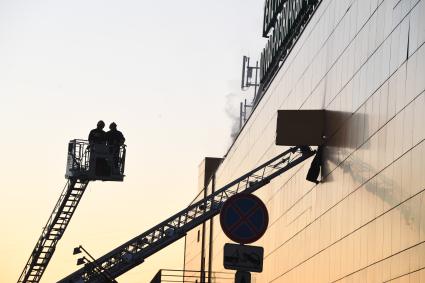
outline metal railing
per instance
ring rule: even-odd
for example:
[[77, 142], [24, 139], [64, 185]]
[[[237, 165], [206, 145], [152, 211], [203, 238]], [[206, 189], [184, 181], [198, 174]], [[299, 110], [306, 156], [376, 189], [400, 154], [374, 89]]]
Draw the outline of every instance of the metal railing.
[[110, 165], [116, 164], [117, 170], [116, 170], [119, 175], [124, 175], [126, 151], [126, 145], [111, 145], [109, 146], [105, 144], [89, 144], [88, 140], [77, 139], [69, 141], [68, 148], [68, 155], [67, 162], [66, 177], [70, 178], [74, 177], [79, 178], [90, 178], [90, 174], [91, 164], [93, 164], [93, 158], [100, 156], [105, 157], [108, 161]]
[[[156, 283], [175, 282], [190, 283], [194, 283], [201, 282], [201, 275], [202, 271], [198, 270], [187, 270], [165, 269], [160, 269], [149, 283]], [[207, 278], [206, 282], [234, 282], [234, 272], [223, 272], [211, 271], [211, 277]]]

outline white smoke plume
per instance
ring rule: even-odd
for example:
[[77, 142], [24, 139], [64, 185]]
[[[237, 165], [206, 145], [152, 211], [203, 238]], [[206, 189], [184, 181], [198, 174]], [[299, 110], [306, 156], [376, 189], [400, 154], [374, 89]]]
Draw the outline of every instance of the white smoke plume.
[[236, 93], [230, 93], [226, 95], [226, 102], [225, 111], [226, 115], [230, 118], [231, 122], [231, 131], [230, 136], [233, 142], [237, 136], [239, 132], [240, 128], [240, 107], [241, 95], [240, 95]]

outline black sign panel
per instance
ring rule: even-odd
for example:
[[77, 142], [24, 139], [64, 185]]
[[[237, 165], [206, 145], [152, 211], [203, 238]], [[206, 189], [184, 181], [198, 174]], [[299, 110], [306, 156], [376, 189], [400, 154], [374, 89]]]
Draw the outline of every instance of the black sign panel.
[[257, 272], [262, 272], [263, 268], [263, 263], [264, 251], [263, 247], [243, 245], [226, 243], [224, 247], [224, 253], [223, 264], [226, 269]]

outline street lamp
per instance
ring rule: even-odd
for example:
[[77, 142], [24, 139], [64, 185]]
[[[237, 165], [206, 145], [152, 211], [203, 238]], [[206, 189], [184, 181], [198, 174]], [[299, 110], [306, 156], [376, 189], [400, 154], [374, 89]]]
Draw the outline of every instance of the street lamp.
[[83, 246], [78, 246], [80, 247], [75, 247], [73, 251], [73, 255], [75, 255], [81, 253], [81, 247]]
[[89, 261], [84, 257], [80, 258], [78, 258], [77, 263], [77, 265], [81, 265], [86, 263], [87, 262]]
[[77, 263], [77, 265], [88, 264], [92, 264], [94, 267], [93, 271], [97, 271], [98, 274], [101, 275], [110, 282], [114, 283], [118, 283], [109, 272], [96, 262], [96, 259], [85, 249], [84, 249], [82, 245], [78, 245], [80, 246], [74, 248], [73, 252], [73, 256], [74, 255], [82, 253], [86, 254], [89, 258], [85, 256], [78, 258]]

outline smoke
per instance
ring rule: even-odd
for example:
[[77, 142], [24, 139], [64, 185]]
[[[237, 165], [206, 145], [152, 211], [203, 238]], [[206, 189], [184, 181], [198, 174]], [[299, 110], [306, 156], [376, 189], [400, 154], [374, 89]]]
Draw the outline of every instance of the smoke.
[[230, 136], [233, 142], [236, 138], [239, 132], [240, 128], [240, 100], [240, 95], [239, 95], [235, 93], [230, 93], [226, 95], [226, 99], [225, 112], [231, 121], [231, 129]]

